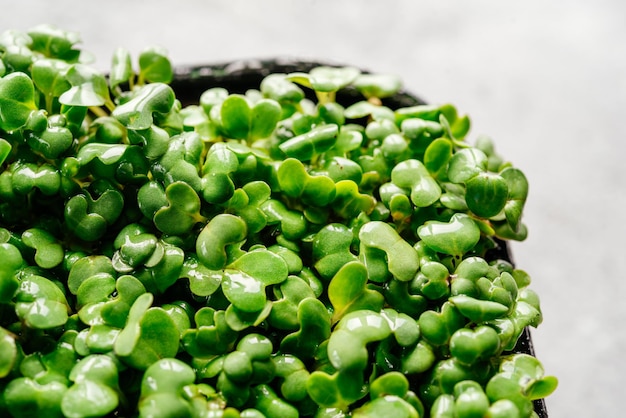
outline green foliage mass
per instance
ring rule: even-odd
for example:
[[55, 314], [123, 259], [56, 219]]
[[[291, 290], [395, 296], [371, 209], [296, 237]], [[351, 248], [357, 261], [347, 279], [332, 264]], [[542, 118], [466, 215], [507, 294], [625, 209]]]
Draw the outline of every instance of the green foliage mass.
[[[108, 75], [91, 68], [75, 34], [43, 24], [26, 32], [5, 31], [0, 39], [0, 415], [16, 417], [134, 417], [534, 417], [532, 401], [548, 396], [558, 385], [534, 356], [513, 351], [526, 326], [539, 326], [543, 315], [527, 274], [499, 257], [507, 239], [523, 240], [528, 232], [521, 218], [529, 187], [523, 173], [498, 155], [488, 137], [466, 142], [471, 122], [450, 104], [391, 107], [384, 103], [402, 89], [396, 76], [364, 74], [356, 68], [319, 66], [310, 71], [268, 75], [257, 88], [236, 94], [218, 86], [203, 92], [198, 103], [184, 106], [169, 83], [177, 76], [164, 50], [149, 47], [135, 60], [126, 49], [116, 50]], [[344, 90], [359, 96], [347, 104], [338, 99]]]

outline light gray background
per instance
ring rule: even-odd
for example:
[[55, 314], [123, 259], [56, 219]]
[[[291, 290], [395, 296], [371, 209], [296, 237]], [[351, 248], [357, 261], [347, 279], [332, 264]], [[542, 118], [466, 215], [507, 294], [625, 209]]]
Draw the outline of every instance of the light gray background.
[[618, 0], [566, 1], [527, 0], [520, 2], [477, 0], [455, 1], [342, 1], [338, 0], [230, 1], [91, 1], [25, 0], [5, 5], [0, 16], [0, 29], [27, 29], [39, 23], [52, 23], [81, 33], [84, 47], [95, 54], [97, 67], [107, 69], [113, 49], [122, 45], [135, 54], [145, 47], [155, 45], [167, 48], [175, 64], [205, 63], [244, 58], [288, 57], [330, 60], [401, 76], [407, 89], [433, 103], [450, 102], [472, 117], [473, 125], [470, 140], [483, 133], [494, 137], [499, 151], [527, 174], [532, 185], [525, 220], [531, 231], [527, 241], [512, 246], [517, 265], [529, 272], [542, 299], [545, 321], [533, 334], [538, 355], [547, 372], [560, 378], [560, 387], [547, 401], [550, 417], [623, 417], [620, 406], [626, 393], [625, 362], [626, 339], [625, 276], [626, 199], [623, 164], [626, 148], [626, 6]]

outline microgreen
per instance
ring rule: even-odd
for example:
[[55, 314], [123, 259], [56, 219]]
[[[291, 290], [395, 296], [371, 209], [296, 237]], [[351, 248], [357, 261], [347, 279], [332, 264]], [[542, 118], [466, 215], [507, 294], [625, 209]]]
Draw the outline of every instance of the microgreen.
[[470, 120], [452, 105], [394, 104], [402, 85], [396, 76], [364, 73], [353, 67], [324, 66], [265, 75], [259, 84], [232, 92], [212, 81], [195, 104], [178, 89], [178, 77], [164, 49], [148, 47], [135, 57], [123, 47], [115, 51], [107, 75], [89, 65], [76, 33], [43, 24], [27, 32], [7, 31], [0, 35], [0, 416], [86, 417], [90, 416], [315, 417], [533, 417], [533, 402], [555, 391], [557, 380], [544, 374], [538, 358], [514, 350], [524, 331], [543, 322], [542, 310], [528, 274], [502, 259], [508, 239], [523, 240], [529, 232], [522, 220], [529, 185], [524, 173], [496, 153], [493, 141], [483, 136], [468, 142]]

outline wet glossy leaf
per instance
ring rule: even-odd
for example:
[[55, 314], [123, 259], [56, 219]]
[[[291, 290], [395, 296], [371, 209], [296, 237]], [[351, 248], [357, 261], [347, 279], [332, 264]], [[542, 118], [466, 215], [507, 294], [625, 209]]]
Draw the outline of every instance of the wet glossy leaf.
[[35, 92], [33, 82], [26, 74], [19, 72], [15, 72], [0, 78], [0, 115], [0, 128], [8, 132], [18, 129], [25, 125], [31, 112], [36, 110], [35, 99]]
[[141, 370], [145, 369], [162, 358], [175, 356], [178, 350], [179, 342], [179, 333], [173, 320], [163, 309], [156, 307], [150, 308], [154, 297], [149, 293], [145, 293], [137, 298], [131, 307], [126, 325], [116, 340], [114, 346], [115, 353], [131, 366]]
[[338, 130], [338, 126], [334, 124], [330, 124], [317, 127], [306, 133], [291, 138], [279, 145], [280, 150], [288, 157], [292, 157], [301, 161], [307, 161], [315, 156], [325, 152], [332, 148], [337, 140]]
[[71, 85], [67, 79], [67, 72], [70, 67], [65, 61], [54, 59], [40, 59], [33, 63], [31, 71], [31, 76], [35, 85], [41, 92], [50, 97], [58, 97], [71, 88]]
[[412, 159], [401, 162], [394, 167], [391, 173], [392, 182], [399, 187], [410, 190], [411, 201], [418, 207], [426, 207], [431, 205], [438, 200], [441, 195], [441, 189], [438, 183], [430, 174], [422, 162]]
[[32, 41], [31, 47], [34, 51], [38, 51], [47, 56], [61, 58], [68, 60], [76, 58], [74, 52], [79, 52], [72, 47], [80, 41], [80, 35], [76, 32], [64, 30], [53, 25], [47, 24], [41, 24], [30, 29], [27, 33]]
[[7, 158], [10, 154], [12, 149], [12, 145], [7, 141], [4, 139], [0, 138], [0, 164], [4, 164]]
[[35, 416], [40, 415], [53, 418], [65, 416], [61, 410], [61, 401], [68, 388], [65, 385], [57, 381], [46, 382], [41, 384], [30, 378], [24, 377], [20, 377], [11, 381], [4, 390], [4, 398], [8, 409], [13, 416]]
[[463, 255], [477, 244], [480, 238], [480, 231], [477, 225], [468, 215], [458, 213], [453, 215], [449, 222], [429, 221], [418, 228], [417, 233], [427, 246], [436, 251], [450, 255]]
[[39, 329], [49, 329], [63, 325], [67, 322], [70, 309], [64, 294], [56, 284], [44, 277], [35, 275], [30, 275], [22, 280], [15, 296], [15, 311], [19, 318], [24, 321], [29, 327]]
[[473, 322], [478, 323], [495, 319], [500, 318], [507, 314], [510, 308], [498, 302], [477, 299], [473, 297], [465, 295], [457, 295], [452, 297], [448, 300], [456, 306], [456, 307], [462, 314]]
[[168, 185], [165, 191], [165, 196], [168, 202], [168, 206], [163, 207], [156, 211], [153, 218], [155, 226], [162, 232], [171, 235], [180, 235], [189, 232], [194, 225], [204, 219], [200, 212], [201, 201], [195, 191], [185, 182], [178, 181]]
[[59, 97], [59, 101], [63, 104], [73, 106], [101, 106], [110, 100], [108, 86], [104, 75], [88, 66], [80, 64], [75, 64], [67, 70], [66, 79], [72, 87]]
[[397, 280], [406, 281], [413, 279], [419, 268], [419, 264], [418, 255], [414, 248], [398, 234], [396, 230], [388, 224], [380, 221], [373, 221], [365, 224], [359, 231], [359, 239], [362, 246], [375, 248], [384, 251], [389, 271]]
[[304, 165], [298, 160], [294, 158], [288, 158], [281, 163], [278, 169], [277, 177], [279, 185], [286, 195], [295, 198], [301, 198], [305, 204], [317, 206], [325, 206], [332, 202], [335, 197], [335, 184], [333, 180], [328, 177], [323, 175], [313, 176], [306, 172]]
[[479, 217], [488, 218], [495, 216], [500, 213], [505, 206], [509, 194], [507, 183], [501, 176], [491, 173], [480, 173], [466, 181], [466, 201], [469, 209]]
[[104, 355], [91, 355], [81, 360], [71, 371], [70, 378], [75, 383], [64, 393], [61, 405], [62, 411], [66, 416], [79, 417], [88, 417], [96, 415], [106, 415], [115, 409], [119, 402], [118, 371], [114, 361], [111, 357]]
[[230, 302], [239, 310], [245, 312], [260, 312], [265, 306], [266, 301], [265, 286], [281, 283], [287, 278], [288, 270], [286, 263], [281, 257], [267, 250], [256, 250], [244, 254], [225, 268], [222, 289]]
[[488, 326], [479, 326], [473, 329], [462, 328], [456, 331], [452, 336], [450, 340], [450, 354], [465, 364], [473, 364], [477, 361], [482, 360], [486, 360], [498, 353], [500, 346], [500, 340], [496, 331], [492, 328]]
[[116, 107], [111, 116], [113, 116], [129, 129], [135, 130], [148, 129], [153, 123], [153, 113], [166, 114], [171, 110], [174, 104], [175, 96], [173, 90], [168, 85], [160, 83], [153, 83], [144, 86], [134, 92], [130, 100]]
[[379, 293], [366, 287], [368, 276], [366, 267], [360, 262], [354, 261], [344, 265], [335, 275], [328, 286], [328, 292], [330, 301], [334, 309], [333, 316], [333, 322], [337, 322], [341, 318], [349, 312], [367, 309], [375, 311], [379, 311], [382, 307], [384, 300], [383, 296]]
[[40, 267], [48, 269], [55, 267], [63, 261], [64, 257], [64, 251], [63, 247], [52, 234], [44, 230], [35, 228], [32, 228], [25, 231], [22, 235], [22, 240], [24, 244], [34, 249], [35, 249], [35, 261]]
[[456, 152], [449, 161], [448, 178], [454, 183], [463, 183], [480, 173], [484, 172], [487, 167], [488, 158], [483, 152], [475, 148], [466, 148]]
[[211, 220], [203, 229], [198, 236], [196, 243], [196, 249], [199, 260], [208, 268], [212, 270], [219, 270], [226, 266], [228, 259], [227, 249], [230, 245], [239, 243], [244, 240], [247, 234], [247, 228], [245, 222], [237, 216], [225, 214], [220, 214]]
[[447, 165], [453, 154], [453, 149], [452, 142], [446, 138], [438, 138], [431, 143], [426, 149], [424, 157], [424, 164], [428, 171], [436, 177], [438, 177], [447, 170]]

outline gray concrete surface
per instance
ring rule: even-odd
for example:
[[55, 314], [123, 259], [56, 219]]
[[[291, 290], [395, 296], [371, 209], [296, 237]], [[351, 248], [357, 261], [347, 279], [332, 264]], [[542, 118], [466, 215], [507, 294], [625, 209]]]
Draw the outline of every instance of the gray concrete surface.
[[112, 51], [121, 45], [136, 53], [146, 46], [157, 45], [167, 48], [175, 64], [205, 63], [243, 58], [285, 57], [327, 59], [402, 76], [407, 88], [433, 103], [450, 102], [473, 118], [472, 136], [489, 133], [497, 142], [498, 150], [526, 172], [532, 186], [525, 219], [531, 234], [525, 242], [512, 245], [517, 266], [529, 272], [542, 299], [545, 321], [533, 334], [538, 354], [547, 372], [560, 378], [560, 387], [547, 401], [550, 417], [622, 417], [621, 403], [625, 394], [626, 304], [622, 301], [626, 290], [626, 221], [626, 176], [623, 164], [626, 153], [626, 5], [618, 0], [526, 1], [350, 1], [346, 0], [222, 1], [197, 0], [169, 1], [108, 0], [104, 2], [53, 0], [11, 2], [0, 15], [0, 29], [26, 29], [40, 23], [52, 23], [81, 33], [84, 47], [95, 54], [99, 68], [107, 68]]

